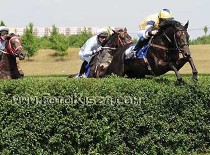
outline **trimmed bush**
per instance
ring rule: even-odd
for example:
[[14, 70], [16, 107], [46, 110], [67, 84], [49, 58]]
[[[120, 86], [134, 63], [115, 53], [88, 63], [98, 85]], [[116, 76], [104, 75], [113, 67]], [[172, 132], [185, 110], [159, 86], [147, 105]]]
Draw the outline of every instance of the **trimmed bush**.
[[105, 79], [69, 79], [65, 77], [27, 77], [20, 80], [0, 81], [0, 118], [1, 122], [0, 131], [0, 154], [60, 154], [64, 155], [75, 154], [179, 154], [202, 153], [209, 152], [210, 144], [210, 82], [209, 75], [200, 75], [198, 82], [192, 82], [190, 76], [184, 76], [186, 84], [182, 86], [175, 86], [175, 76], [167, 75], [159, 77], [142, 79], [131, 79], [121, 78], [113, 76]]

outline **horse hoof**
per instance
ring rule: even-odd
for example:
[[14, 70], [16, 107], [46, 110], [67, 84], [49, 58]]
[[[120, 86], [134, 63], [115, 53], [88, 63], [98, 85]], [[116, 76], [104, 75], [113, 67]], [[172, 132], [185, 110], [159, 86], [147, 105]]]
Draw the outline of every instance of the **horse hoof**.
[[193, 81], [198, 81], [198, 78], [196, 77], [192, 77]]
[[181, 79], [177, 79], [176, 85], [177, 84], [179, 86], [181, 86], [185, 84], [185, 83], [182, 78]]

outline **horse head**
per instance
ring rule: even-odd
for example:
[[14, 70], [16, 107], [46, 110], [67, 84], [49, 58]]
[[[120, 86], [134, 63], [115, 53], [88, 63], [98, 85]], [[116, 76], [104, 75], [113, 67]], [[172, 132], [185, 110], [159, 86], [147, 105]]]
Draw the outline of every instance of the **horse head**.
[[[122, 28], [124, 29], [112, 30], [112, 32], [110, 35], [103, 44], [102, 47], [103, 47], [101, 51], [94, 56], [89, 64], [90, 64], [91, 67], [92, 65], [94, 77], [103, 77], [105, 74], [109, 65], [110, 64], [113, 57], [118, 49], [127, 45], [129, 45], [132, 43], [132, 39], [130, 35], [127, 33], [127, 29], [126, 28]], [[89, 76], [90, 77], [93, 75]]]
[[11, 55], [15, 57], [19, 57], [20, 60], [23, 60], [25, 57], [24, 51], [22, 45], [22, 41], [20, 37], [12, 33], [8, 36], [7, 41], [5, 49], [6, 47], [6, 53]]
[[121, 29], [113, 30], [112, 29], [112, 34], [108, 37], [107, 42], [106, 41], [104, 46], [108, 47], [117, 48], [124, 46], [128, 44], [131, 44], [132, 42], [132, 37], [127, 33], [127, 29], [125, 27], [124, 29], [120, 28]]
[[164, 21], [164, 22], [160, 24], [160, 33], [161, 33], [159, 37], [161, 38], [162, 44], [168, 48], [170, 50], [174, 52], [179, 52], [183, 54], [183, 56], [187, 58], [190, 57], [189, 42], [189, 35], [187, 31], [188, 26], [189, 22], [188, 22], [183, 26], [180, 22], [173, 20], [167, 20], [169, 21]]
[[175, 39], [176, 47], [182, 52], [183, 52], [184, 57], [188, 57], [186, 58], [190, 57], [191, 53], [190, 55], [189, 42], [189, 35], [187, 31], [188, 26], [189, 22], [189, 20], [184, 26], [178, 27], [176, 29], [175, 35]]

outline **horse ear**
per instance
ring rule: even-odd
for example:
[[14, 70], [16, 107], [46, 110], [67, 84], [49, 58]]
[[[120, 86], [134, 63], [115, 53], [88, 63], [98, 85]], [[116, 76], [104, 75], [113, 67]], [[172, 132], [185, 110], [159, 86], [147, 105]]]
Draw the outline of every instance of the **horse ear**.
[[124, 31], [127, 32], [127, 28], [125, 26]]
[[184, 26], [185, 29], [187, 29], [189, 24], [189, 21], [187, 21], [187, 22]]
[[114, 34], [118, 32], [117, 31], [116, 32], [113, 28], [112, 30]]

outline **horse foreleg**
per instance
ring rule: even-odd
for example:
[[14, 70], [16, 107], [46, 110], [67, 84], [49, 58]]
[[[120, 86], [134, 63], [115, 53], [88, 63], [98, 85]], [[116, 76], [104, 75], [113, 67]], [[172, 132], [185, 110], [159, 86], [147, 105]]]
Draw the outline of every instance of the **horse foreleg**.
[[189, 57], [188, 61], [192, 69], [192, 71], [193, 77], [191, 77], [195, 80], [198, 80], [197, 76], [198, 72], [194, 64], [192, 57]]
[[181, 76], [178, 71], [178, 70], [174, 65], [173, 63], [169, 63], [170, 68], [174, 71], [177, 78], [177, 80], [179, 83], [183, 82], [183, 80]]

